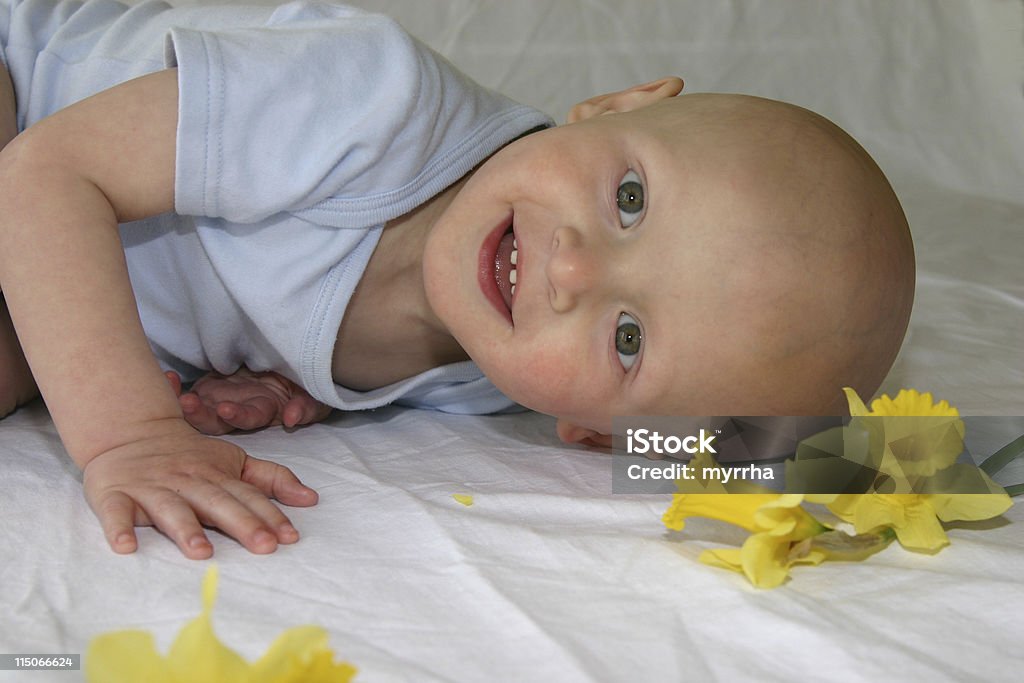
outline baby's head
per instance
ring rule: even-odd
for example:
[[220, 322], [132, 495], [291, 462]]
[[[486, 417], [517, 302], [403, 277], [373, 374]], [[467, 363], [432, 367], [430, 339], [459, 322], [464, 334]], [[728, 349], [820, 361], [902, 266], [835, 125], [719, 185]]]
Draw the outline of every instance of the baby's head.
[[[910, 234], [900, 204], [880, 169], [854, 140], [825, 118], [793, 105], [748, 96], [703, 94], [674, 97], [682, 84], [675, 78], [588, 100], [574, 108], [567, 125], [530, 135], [499, 151], [472, 175], [432, 232], [424, 260], [427, 295], [438, 317], [485, 373], [507, 395], [526, 406], [559, 418], [559, 434], [566, 440], [602, 441], [616, 415], [779, 415], [840, 414], [847, 385], [865, 397], [875, 391], [890, 368], [905, 333], [913, 298], [914, 260]], [[511, 230], [516, 240], [515, 261], [511, 256]], [[514, 263], [515, 291], [508, 285]]]

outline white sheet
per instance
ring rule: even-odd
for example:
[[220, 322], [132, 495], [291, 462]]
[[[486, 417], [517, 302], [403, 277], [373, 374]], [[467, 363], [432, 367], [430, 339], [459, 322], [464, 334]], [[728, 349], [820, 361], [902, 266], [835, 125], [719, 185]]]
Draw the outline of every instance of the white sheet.
[[[226, 643], [254, 659], [283, 628], [309, 622], [325, 625], [337, 653], [360, 667], [359, 681], [461, 681], [878, 680], [1017, 680], [1024, 623], [1024, 515], [1019, 504], [997, 521], [951, 528], [952, 545], [933, 557], [891, 548], [865, 562], [795, 569], [790, 583], [771, 591], [752, 590], [741, 577], [696, 562], [703, 548], [738, 543], [744, 534], [720, 524], [694, 519], [682, 535], [666, 533], [659, 520], [668, 497], [611, 495], [609, 458], [558, 444], [550, 418], [534, 415], [470, 418], [388, 409], [369, 414], [348, 414], [290, 435], [276, 429], [234, 438], [254, 456], [278, 459], [322, 494], [317, 508], [289, 511], [305, 538], [269, 557], [253, 557], [228, 539], [213, 535], [222, 583], [214, 624]], [[384, 8], [475, 77], [560, 117], [579, 98], [668, 74], [681, 74], [691, 90], [745, 91], [794, 101], [827, 114], [860, 139], [889, 173], [910, 217], [919, 259], [918, 290], [910, 336], [884, 389], [930, 389], [968, 414], [1024, 414], [1024, 203], [1020, 190], [1024, 176], [1024, 3], [1007, 0], [654, 1], [650, 0], [529, 2], [393, 0], [362, 4]], [[141, 551], [125, 558], [109, 553], [44, 409], [35, 404], [0, 423], [0, 653], [84, 652], [90, 637], [112, 629], [139, 627], [154, 631], [162, 648], [199, 608], [198, 587], [207, 563], [187, 561], [156, 532], [141, 530]], [[0, 681], [72, 681], [76, 674], [0, 672]], [[474, 494], [472, 508], [454, 502], [452, 493]], [[1020, 463], [1003, 483], [1024, 481]]]

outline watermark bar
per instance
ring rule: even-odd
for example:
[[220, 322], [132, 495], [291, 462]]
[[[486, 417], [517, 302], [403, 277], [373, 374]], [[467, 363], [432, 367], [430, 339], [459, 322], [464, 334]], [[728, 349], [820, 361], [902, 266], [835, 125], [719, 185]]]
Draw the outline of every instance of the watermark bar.
[[977, 467], [985, 458], [1024, 434], [1024, 416], [1003, 416], [729, 417], [631, 416], [613, 420], [613, 493], [736, 493], [777, 492], [811, 494], [886, 493], [969, 494], [994, 492], [993, 481]]
[[63, 670], [76, 671], [81, 669], [81, 654], [14, 654], [8, 653], [0, 655], [0, 670], [8, 671], [13, 670]]

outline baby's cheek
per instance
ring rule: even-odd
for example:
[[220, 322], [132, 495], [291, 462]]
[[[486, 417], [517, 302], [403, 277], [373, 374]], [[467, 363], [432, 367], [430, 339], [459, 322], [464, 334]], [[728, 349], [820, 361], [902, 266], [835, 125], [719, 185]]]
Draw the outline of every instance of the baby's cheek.
[[576, 419], [583, 415], [588, 415], [595, 409], [590, 398], [593, 394], [593, 390], [585, 381], [580, 381], [574, 376], [556, 368], [539, 369], [526, 381], [519, 382], [512, 390], [519, 396], [512, 399], [534, 410], [559, 418]]

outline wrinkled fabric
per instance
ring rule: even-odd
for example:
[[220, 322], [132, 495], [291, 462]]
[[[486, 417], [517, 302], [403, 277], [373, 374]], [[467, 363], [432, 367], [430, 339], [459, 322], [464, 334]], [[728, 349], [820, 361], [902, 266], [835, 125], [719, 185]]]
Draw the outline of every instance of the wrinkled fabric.
[[[671, 496], [613, 495], [610, 457], [559, 444], [552, 420], [535, 414], [469, 418], [387, 407], [371, 414], [349, 414], [292, 434], [276, 430], [235, 437], [250, 453], [286, 464], [322, 495], [317, 508], [287, 510], [304, 538], [268, 557], [254, 557], [223, 536], [212, 535], [223, 582], [215, 619], [218, 632], [252, 660], [286, 627], [313, 622], [329, 630], [331, 648], [361, 669], [356, 681], [774, 681], [905, 681], [1017, 680], [1024, 623], [1024, 507], [1019, 503], [993, 522], [951, 524], [951, 545], [933, 557], [907, 552], [894, 545], [865, 561], [793, 568], [791, 581], [767, 593], [749, 587], [742, 576], [698, 563], [704, 549], [741, 544], [746, 532], [711, 520], [690, 519], [683, 537], [667, 534], [660, 520]], [[557, 0], [537, 4], [474, 0], [366, 0], [388, 12], [483, 83], [560, 118], [575, 101], [676, 72], [690, 90], [743, 91], [794, 101], [827, 114], [861, 140], [893, 181], [908, 214], [917, 248], [918, 284], [910, 334], [883, 391], [912, 387], [949, 401], [965, 415], [1024, 415], [1024, 201], [1020, 197], [1024, 158], [1021, 3], [864, 0], [753, 2], [746, 0]], [[195, 590], [207, 563], [188, 562], [168, 540], [142, 529], [140, 552], [123, 558], [109, 552], [45, 412], [36, 406], [0, 422], [0, 652], [83, 652], [90, 637], [116, 628], [146, 628], [165, 652], [183, 620], [195, 614]], [[1016, 462], [995, 478], [1006, 485], [1024, 481], [1024, 466]], [[67, 681], [64, 673], [34, 672], [31, 681]], [[454, 501], [454, 493], [474, 496], [471, 508]], [[1021, 432], [997, 436], [993, 452]], [[0, 682], [26, 679], [0, 671]]]

